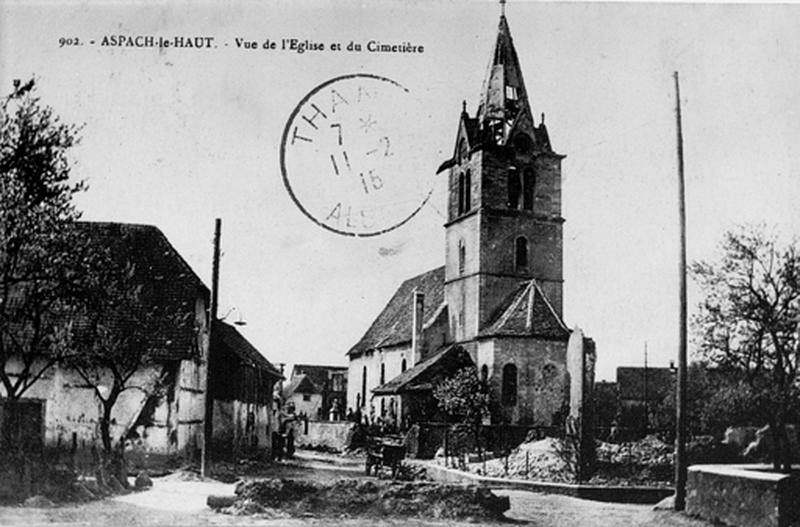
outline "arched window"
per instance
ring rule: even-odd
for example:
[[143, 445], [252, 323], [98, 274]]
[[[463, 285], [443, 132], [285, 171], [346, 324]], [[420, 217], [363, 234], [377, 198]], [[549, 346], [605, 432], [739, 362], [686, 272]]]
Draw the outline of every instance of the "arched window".
[[465, 183], [465, 174], [461, 173], [458, 177], [458, 193], [457, 210], [457, 214], [460, 215], [465, 212], [465, 194], [466, 190]]
[[481, 368], [481, 382], [486, 383], [488, 379], [488, 367], [485, 363]]
[[465, 261], [466, 253], [465, 244], [463, 240], [459, 240], [458, 251], [458, 264], [459, 274], [463, 274], [465, 270]]
[[520, 186], [519, 171], [513, 167], [508, 170], [507, 178], [508, 201], [507, 206], [512, 209], [519, 209]]
[[401, 364], [401, 372], [405, 372], [407, 368], [407, 362], [405, 358], [403, 358]]
[[508, 363], [503, 368], [502, 378], [501, 401], [504, 406], [514, 406], [517, 402], [517, 369], [514, 364]]
[[468, 212], [471, 208], [471, 173], [468, 169], [464, 176], [464, 208], [463, 212]]
[[523, 189], [523, 208], [526, 210], [533, 211], [535, 176], [533, 169], [529, 167], [524, 170], [522, 185]]
[[528, 242], [525, 237], [519, 236], [515, 241], [515, 266], [518, 270], [521, 269], [527, 268], [528, 264]]
[[381, 399], [380, 408], [380, 415], [382, 419], [385, 415], [385, 398], [382, 397]]
[[356, 409], [360, 409], [362, 405], [361, 404], [361, 395], [359, 392], [356, 396]]
[[365, 402], [366, 402], [367, 379], [367, 367], [363, 365], [362, 372], [362, 377], [361, 396], [361, 400]]
[[467, 158], [467, 147], [466, 142], [463, 137], [459, 142], [458, 146], [457, 155], [457, 164], [462, 164]]
[[382, 362], [380, 369], [380, 385], [383, 385], [385, 382], [385, 366]]

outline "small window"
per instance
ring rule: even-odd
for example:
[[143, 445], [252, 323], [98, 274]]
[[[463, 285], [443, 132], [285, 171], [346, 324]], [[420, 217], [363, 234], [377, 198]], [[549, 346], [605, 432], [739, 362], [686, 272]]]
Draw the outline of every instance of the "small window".
[[503, 369], [501, 397], [502, 404], [506, 406], [514, 406], [517, 402], [517, 367], [513, 364], [506, 364]]
[[521, 236], [516, 239], [515, 244], [515, 266], [518, 270], [520, 269], [524, 269], [528, 267], [528, 242], [526, 238]]
[[521, 188], [518, 170], [513, 167], [508, 170], [507, 177], [508, 202], [507, 204], [510, 209], [519, 209], [519, 201]]
[[356, 409], [360, 409], [362, 405], [361, 402], [361, 394], [359, 393], [360, 394], [356, 394]]
[[481, 382], [486, 383], [488, 379], [488, 367], [485, 363], [481, 368]]
[[385, 365], [383, 364], [381, 364], [380, 371], [380, 383], [382, 386], [385, 382]]
[[459, 175], [458, 182], [458, 192], [457, 211], [458, 216], [462, 214], [466, 211], [466, 195], [467, 191], [466, 186], [466, 177], [463, 173]]
[[458, 267], [460, 275], [464, 273], [465, 269], [465, 262], [466, 252], [464, 240], [460, 240], [458, 247]]
[[303, 394], [303, 401], [307, 402], [311, 400], [311, 395], [309, 394]]
[[524, 172], [522, 184], [523, 190], [523, 208], [526, 210], [533, 211], [535, 176], [532, 168], [526, 168]]
[[512, 100], [516, 100], [517, 98], [517, 92], [515, 87], [511, 86], [506, 86], [506, 99]]
[[381, 398], [380, 409], [380, 416], [383, 418], [385, 415], [385, 398]]
[[407, 362], [405, 358], [403, 358], [401, 364], [401, 372], [405, 372], [407, 368]]

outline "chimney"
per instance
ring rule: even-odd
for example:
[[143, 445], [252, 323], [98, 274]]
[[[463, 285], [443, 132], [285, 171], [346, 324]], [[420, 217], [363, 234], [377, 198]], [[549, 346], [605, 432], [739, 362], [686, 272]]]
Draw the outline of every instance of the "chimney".
[[424, 304], [424, 294], [415, 289], [412, 295], [412, 334], [411, 357], [411, 364], [412, 368], [422, 360], [423, 346], [422, 337]]

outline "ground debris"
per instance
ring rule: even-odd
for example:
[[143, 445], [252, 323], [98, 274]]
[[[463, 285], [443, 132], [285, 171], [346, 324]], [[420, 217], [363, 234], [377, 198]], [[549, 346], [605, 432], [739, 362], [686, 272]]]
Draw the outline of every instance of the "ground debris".
[[422, 482], [367, 481], [344, 479], [329, 483], [280, 479], [263, 480], [240, 482], [236, 488], [236, 499], [234, 504], [221, 511], [237, 514], [264, 513], [271, 509], [275, 509], [291, 516], [299, 517], [317, 514], [324, 515], [421, 517], [439, 519], [471, 519], [476, 521], [500, 519], [509, 507], [509, 498], [497, 496], [488, 489], [470, 485], [450, 485]]
[[470, 472], [492, 477], [505, 477], [543, 481], [562, 482], [571, 482], [574, 478], [568, 464], [559, 453], [559, 439], [551, 438], [546, 438], [538, 441], [525, 442], [509, 453], [507, 463], [505, 457], [491, 459], [484, 462], [476, 462], [468, 464], [467, 468]]

